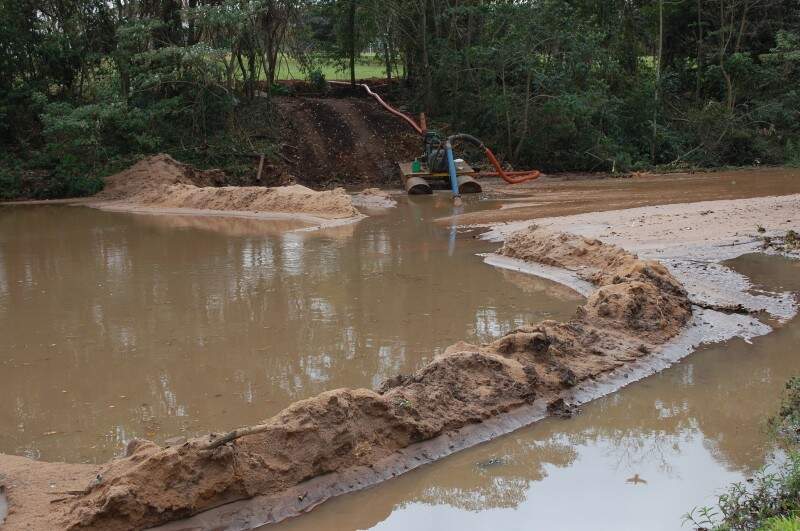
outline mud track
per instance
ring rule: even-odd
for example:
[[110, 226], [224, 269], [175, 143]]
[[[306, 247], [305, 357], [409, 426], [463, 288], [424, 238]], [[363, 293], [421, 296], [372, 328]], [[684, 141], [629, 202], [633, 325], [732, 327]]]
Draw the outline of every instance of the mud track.
[[[549, 403], [552, 414], [562, 413], [565, 406], [561, 398], [577, 386], [649, 356], [680, 331], [692, 315], [686, 291], [659, 262], [641, 260], [620, 248], [577, 236], [555, 233], [534, 227], [509, 237], [501, 251], [506, 256], [575, 270], [596, 288], [569, 322], [546, 321], [520, 328], [492, 343], [478, 346], [458, 342], [414, 374], [400, 375], [383, 382], [377, 389], [336, 389], [294, 404], [265, 422], [259, 433], [247, 435], [212, 449], [208, 445], [221, 437], [215, 434], [190, 440], [179, 446], [163, 448], [146, 441], [131, 441], [125, 458], [115, 460], [100, 468], [98, 480], [51, 503], [48, 518], [56, 528], [119, 530], [148, 528], [259, 495], [275, 498], [273, 521], [311, 507], [337, 492], [334, 487], [318, 498], [306, 500], [305, 484], [310, 480], [351, 476], [353, 483], [361, 483], [354, 470], [378, 470], [400, 457], [405, 449], [423, 441], [442, 440], [473, 426], [491, 425], [499, 415], [521, 411], [535, 403]], [[11, 529], [25, 522], [26, 504], [10, 490], [11, 504], [18, 507]], [[31, 476], [36, 476], [36, 463], [31, 462]]]
[[381, 109], [372, 101], [356, 97], [334, 98], [304, 97], [275, 98], [285, 126], [282, 135], [284, 142], [282, 154], [290, 172], [298, 183], [316, 187], [328, 187], [339, 184], [358, 185], [374, 184], [399, 186], [399, 171], [396, 163], [414, 158], [421, 148], [419, 137], [395, 117]]

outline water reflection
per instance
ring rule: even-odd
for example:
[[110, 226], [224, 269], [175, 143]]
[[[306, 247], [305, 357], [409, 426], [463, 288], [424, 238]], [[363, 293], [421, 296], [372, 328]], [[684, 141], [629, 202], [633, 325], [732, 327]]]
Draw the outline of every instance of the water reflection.
[[[301, 529], [436, 529], [442, 527], [464, 529], [681, 529], [681, 516], [692, 507], [712, 503], [714, 493], [761, 467], [772, 449], [765, 438], [764, 420], [776, 410], [784, 381], [800, 371], [800, 361], [795, 346], [800, 340], [800, 319], [796, 319], [769, 335], [754, 340], [752, 345], [739, 340], [704, 348], [670, 369], [585, 406], [581, 415], [568, 420], [549, 419], [504, 437], [457, 454], [365, 491], [333, 499], [309, 514], [269, 528], [278, 531]], [[797, 262], [750, 256], [735, 261], [732, 266], [765, 288], [800, 291]]]
[[571, 315], [580, 299], [544, 280], [534, 292], [518, 289], [524, 275], [494, 270], [474, 255], [490, 247], [461, 232], [452, 240], [450, 230], [430, 224], [430, 219], [448, 213], [451, 203], [434, 196], [357, 224], [316, 232], [278, 233], [266, 222], [251, 219], [121, 214], [67, 206], [7, 207], [0, 210], [0, 451], [74, 461], [107, 459], [132, 435], [160, 440], [177, 435], [224, 429], [264, 419], [294, 400], [340, 386], [370, 386], [393, 374], [412, 371], [455, 340], [486, 341], [525, 322]]

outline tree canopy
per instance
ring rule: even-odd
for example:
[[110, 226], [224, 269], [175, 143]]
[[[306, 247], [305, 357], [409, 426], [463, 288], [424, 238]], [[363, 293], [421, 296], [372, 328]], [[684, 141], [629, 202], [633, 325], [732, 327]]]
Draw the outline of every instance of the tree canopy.
[[796, 0], [114, 0], [0, 0], [0, 197], [20, 196], [21, 175], [35, 173], [46, 183], [38, 195], [59, 196], [92, 193], [100, 187], [99, 176], [140, 155], [160, 151], [235, 171], [240, 156], [253, 152], [274, 153], [274, 140], [260, 130], [280, 120], [269, 98], [287, 90], [278, 83], [282, 65], [291, 61], [301, 75], [322, 88], [324, 66], [336, 66], [355, 80], [359, 63], [370, 60], [395, 87], [393, 95], [415, 111], [425, 111], [436, 126], [476, 134], [512, 164], [552, 171], [626, 171], [645, 168], [800, 163], [800, 7]]

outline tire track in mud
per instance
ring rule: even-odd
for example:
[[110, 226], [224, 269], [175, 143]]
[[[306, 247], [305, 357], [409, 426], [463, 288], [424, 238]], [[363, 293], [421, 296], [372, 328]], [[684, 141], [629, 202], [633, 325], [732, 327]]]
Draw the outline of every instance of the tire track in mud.
[[284, 136], [286, 140], [284, 155], [289, 164], [291, 172], [300, 183], [313, 186], [323, 186], [376, 183], [383, 184], [399, 184], [398, 162], [413, 158], [416, 154], [418, 139], [404, 130], [394, 117], [378, 108], [371, 102], [358, 98], [286, 97], [278, 101], [285, 123]]

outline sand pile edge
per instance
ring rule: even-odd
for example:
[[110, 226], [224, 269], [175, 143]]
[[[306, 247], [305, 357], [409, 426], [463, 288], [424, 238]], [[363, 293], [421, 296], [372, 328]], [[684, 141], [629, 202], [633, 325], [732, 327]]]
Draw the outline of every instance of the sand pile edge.
[[534, 227], [511, 236], [499, 253], [512, 257], [573, 269], [597, 287], [572, 320], [562, 323], [548, 321], [522, 327], [492, 343], [480, 346], [458, 343], [413, 374], [397, 376], [384, 382], [377, 390], [337, 389], [293, 404], [267, 421], [265, 431], [241, 438], [210, 451], [204, 449], [216, 434], [191, 440], [178, 447], [162, 448], [150, 442], [136, 441], [129, 446], [128, 456], [104, 465], [100, 480], [75, 497], [59, 503], [65, 529], [125, 529], [149, 527], [188, 516], [237, 500], [283, 492], [311, 478], [373, 464], [391, 457], [405, 448], [543, 400], [558, 405], [558, 397], [579, 384], [643, 358], [680, 332], [691, 316], [691, 306], [684, 289], [659, 262], [641, 260], [627, 251], [582, 237], [555, 233]]
[[228, 212], [262, 214], [306, 215], [325, 220], [342, 220], [362, 217], [343, 188], [323, 191], [316, 191], [301, 185], [293, 185], [270, 188], [258, 186], [222, 186], [227, 180], [225, 174], [218, 170], [198, 170], [190, 165], [181, 163], [166, 154], [159, 154], [141, 160], [129, 168], [105, 179], [106, 187], [87, 203], [91, 206], [116, 210], [138, 211], [143, 209], [173, 213], [179, 211], [201, 214], [211, 212], [221, 213]]

